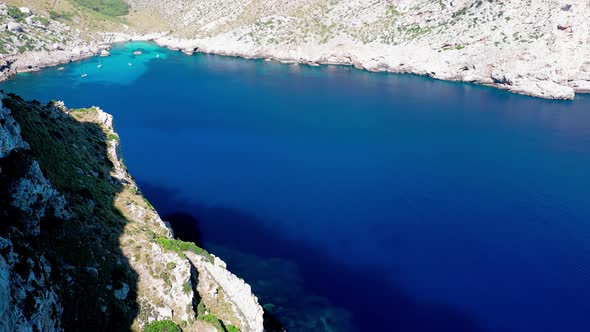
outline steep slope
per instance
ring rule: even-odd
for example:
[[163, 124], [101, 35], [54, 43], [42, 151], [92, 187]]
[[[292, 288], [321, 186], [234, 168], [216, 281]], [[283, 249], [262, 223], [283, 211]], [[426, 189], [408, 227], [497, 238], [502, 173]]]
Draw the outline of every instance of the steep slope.
[[[160, 43], [190, 51], [194, 49], [208, 52], [255, 57], [272, 57], [280, 60], [316, 63], [345, 63], [371, 70], [382, 70], [416, 73], [447, 80], [458, 80], [490, 85], [515, 92], [550, 98], [573, 98], [574, 92], [590, 92], [590, 2], [583, 0], [334, 0], [329, 1], [303, 0], [278, 1], [232, 0], [215, 1], [199, 0], [176, 1], [128, 0], [134, 12], [158, 13], [159, 20], [168, 22], [169, 38], [160, 39]], [[134, 15], [130, 15], [129, 21], [134, 23]]]
[[168, 320], [182, 327], [184, 331], [263, 331], [263, 311], [248, 285], [228, 271], [221, 260], [193, 244], [173, 239], [171, 231], [145, 199], [120, 159], [118, 137], [113, 130], [111, 116], [96, 108], [69, 110], [60, 103], [40, 104], [36, 102], [26, 102], [12, 94], [2, 100], [3, 106], [0, 110], [0, 296], [0, 331], [17, 331], [106, 330], [110, 331], [141, 330], [150, 322]]

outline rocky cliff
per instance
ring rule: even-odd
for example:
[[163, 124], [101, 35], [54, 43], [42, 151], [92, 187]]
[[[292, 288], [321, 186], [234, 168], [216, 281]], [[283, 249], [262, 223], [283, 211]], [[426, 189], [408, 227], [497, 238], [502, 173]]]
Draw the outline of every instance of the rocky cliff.
[[41, 104], [37, 102], [27, 102], [14, 95], [5, 95], [0, 110], [0, 331], [108, 331], [145, 330], [149, 325], [167, 324], [180, 327], [185, 331], [263, 331], [263, 310], [247, 284], [227, 270], [223, 261], [191, 243], [174, 240], [171, 231], [143, 196], [121, 160], [118, 135], [113, 131], [113, 118], [98, 108], [69, 110], [61, 103]]
[[[372, 71], [388, 71], [420, 74], [440, 79], [473, 82], [540, 97], [571, 99], [575, 92], [590, 92], [590, 3], [586, 0], [292, 0], [249, 1], [243, 0], [204, 1], [198, 0], [174, 1], [128, 0], [134, 13], [149, 12], [158, 17], [151, 22], [163, 22], [168, 35], [157, 39], [162, 44], [190, 52], [194, 50], [215, 53], [310, 63], [332, 63], [349, 64]], [[129, 17], [133, 23], [135, 15]]]

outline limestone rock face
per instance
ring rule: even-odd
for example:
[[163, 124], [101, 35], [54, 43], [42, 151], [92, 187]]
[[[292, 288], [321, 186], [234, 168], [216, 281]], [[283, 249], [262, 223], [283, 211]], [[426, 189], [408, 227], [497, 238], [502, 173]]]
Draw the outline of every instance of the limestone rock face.
[[23, 140], [20, 134], [20, 128], [15, 119], [11, 115], [10, 110], [0, 106], [0, 158], [5, 158], [10, 153], [15, 150], [20, 149], [28, 149], [29, 145]]
[[[238, 0], [227, 0], [212, 2], [189, 0], [181, 4], [175, 1], [129, 0], [134, 10], [156, 12], [173, 32], [156, 39], [160, 44], [187, 52], [198, 51], [250, 57], [270, 58], [288, 62], [349, 64], [372, 71], [387, 71], [419, 74], [446, 80], [458, 80], [490, 85], [515, 92], [546, 98], [571, 99], [575, 92], [586, 92], [589, 81], [585, 63], [590, 56], [590, 3], [585, 0], [509, 0], [487, 1], [461, 0], [338, 0], [332, 1], [306, 0], [253, 2]], [[511, 78], [510, 82], [497, 79], [497, 72]]]
[[237, 323], [242, 331], [263, 332], [263, 311], [258, 302], [257, 298], [252, 294], [251, 287], [243, 280], [228, 272], [225, 262], [224, 262], [216, 256], [212, 262], [191, 253], [186, 255], [199, 273], [198, 289], [208, 308], [216, 311], [221, 319]]
[[8, 109], [0, 105], [0, 222], [3, 230], [8, 227], [7, 231], [0, 231], [0, 331], [62, 331], [60, 318], [62, 309], [56, 290], [50, 279], [51, 266], [42, 253], [31, 252], [29, 240], [39, 235], [40, 219], [50, 215], [67, 216], [65, 202], [41, 173], [38, 163], [28, 157], [29, 146], [23, 139], [20, 133], [20, 128]]
[[[170, 319], [183, 327], [183, 331], [217, 331], [211, 322], [218, 319], [226, 326], [233, 325], [242, 331], [263, 332], [263, 311], [249, 285], [228, 271], [221, 260], [193, 244], [172, 239], [172, 232], [142, 195], [122, 161], [119, 140], [113, 128], [113, 117], [96, 107], [70, 111], [61, 101], [44, 106], [34, 102], [29, 103], [13, 95], [8, 95], [0, 113], [0, 331], [61, 331], [76, 328], [87, 330], [139, 330], [152, 321]], [[59, 132], [68, 132], [73, 137], [66, 137]], [[65, 155], [58, 157], [59, 151], [67, 151]]]

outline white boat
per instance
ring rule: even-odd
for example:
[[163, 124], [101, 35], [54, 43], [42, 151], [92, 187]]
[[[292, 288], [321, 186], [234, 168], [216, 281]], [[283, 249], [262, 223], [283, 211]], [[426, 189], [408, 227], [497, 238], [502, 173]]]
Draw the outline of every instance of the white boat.
[[60, 67], [59, 66], [58, 71], [62, 71], [66, 68], [63, 67]]
[[132, 62], [131, 64], [129, 61], [128, 66], [132, 66]]
[[102, 64], [100, 64], [96, 67], [100, 69], [101, 67], [102, 69]]
[[80, 76], [83, 78], [87, 77], [89, 75], [85, 73], [84, 73]]

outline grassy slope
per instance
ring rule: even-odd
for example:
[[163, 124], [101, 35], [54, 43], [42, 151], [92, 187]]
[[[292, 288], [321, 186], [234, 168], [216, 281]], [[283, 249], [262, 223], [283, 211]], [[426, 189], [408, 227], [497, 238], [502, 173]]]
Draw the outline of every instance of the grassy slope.
[[100, 1], [90, 0], [72, 0], [50, 1], [34, 1], [12, 0], [6, 0], [5, 3], [9, 5], [28, 7], [32, 9], [34, 13], [44, 16], [56, 18], [74, 29], [91, 32], [117, 31], [121, 31], [125, 30], [126, 20], [124, 16], [128, 13], [128, 8], [126, 4], [123, 0], [104, 0]]

